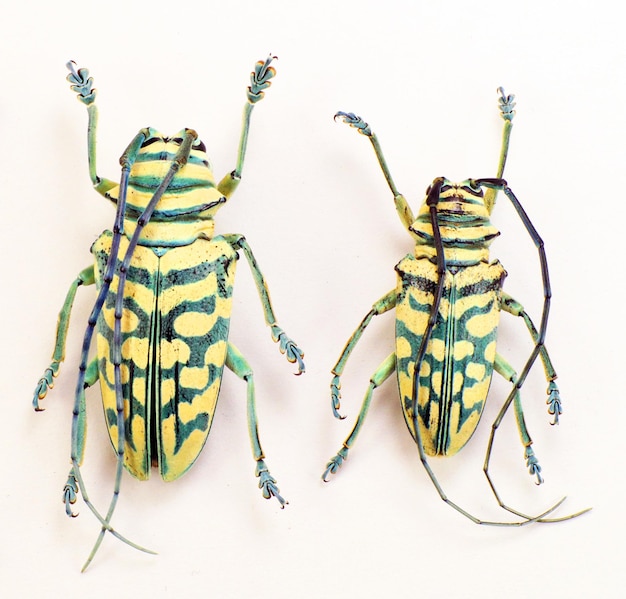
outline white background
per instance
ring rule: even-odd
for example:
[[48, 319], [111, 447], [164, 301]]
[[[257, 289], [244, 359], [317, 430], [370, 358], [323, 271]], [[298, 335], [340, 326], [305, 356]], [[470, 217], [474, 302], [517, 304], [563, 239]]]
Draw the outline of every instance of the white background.
[[[0, 499], [0, 586], [4, 596], [97, 597], [617, 597], [624, 560], [624, 423], [623, 194], [626, 70], [622, 17], [615, 2], [391, 2], [158, 2], [58, 2], [15, 3], [4, 11], [0, 39], [0, 174], [2, 305], [1, 384], [3, 466]], [[247, 265], [240, 260], [231, 337], [255, 368], [261, 436], [270, 468], [290, 504], [285, 510], [259, 496], [246, 430], [245, 384], [226, 372], [216, 421], [204, 452], [192, 471], [176, 483], [137, 482], [125, 474], [114, 526], [132, 539], [159, 552], [159, 556], [141, 554], [108, 537], [87, 574], [78, 574], [100, 527], [81, 502], [79, 519], [66, 519], [59, 496], [68, 471], [71, 405], [82, 334], [94, 289], [79, 290], [64, 368], [40, 415], [30, 409], [31, 392], [49, 361], [57, 314], [71, 280], [90, 262], [89, 244], [112, 223], [113, 209], [90, 188], [85, 144], [87, 116], [65, 82], [67, 59], [90, 68], [100, 94], [99, 173], [116, 180], [118, 156], [139, 128], [150, 125], [172, 134], [185, 126], [197, 129], [210, 152], [218, 179], [234, 167], [249, 71], [270, 52], [279, 56], [274, 84], [254, 112], [243, 183], [217, 219], [217, 231], [245, 233], [267, 278], [279, 321], [306, 351], [307, 373], [298, 379], [270, 339]], [[338, 450], [356, 415], [370, 375], [393, 347], [393, 316], [383, 316], [371, 325], [343, 377], [345, 422], [331, 417], [328, 374], [345, 342], [372, 303], [395, 285], [393, 265], [413, 247], [396, 216], [391, 197], [367, 139], [331, 118], [337, 110], [357, 111], [377, 132], [397, 184], [416, 209], [430, 180], [441, 174], [455, 180], [494, 176], [501, 134], [496, 88], [502, 84], [518, 101], [506, 176], [546, 242], [554, 295], [547, 343], [558, 371], [565, 411], [559, 428], [549, 426], [541, 367], [535, 367], [523, 390], [527, 420], [547, 483], [537, 488], [525, 472], [522, 448], [510, 413], [497, 436], [493, 472], [508, 503], [535, 514], [567, 494], [561, 515], [593, 505], [593, 512], [561, 524], [498, 529], [474, 525], [442, 503], [424, 472], [402, 418], [394, 382], [387, 382], [375, 396], [370, 415], [347, 464], [328, 486], [318, 480], [327, 460]], [[457, 458], [432, 462], [448, 495], [482, 518], [508, 518], [496, 505], [481, 470], [488, 431], [508, 386], [495, 380], [478, 434]], [[538, 319], [542, 297], [537, 253], [508, 202], [501, 195], [492, 220], [503, 234], [491, 248], [509, 271], [506, 287]], [[92, 389], [86, 479], [94, 502], [104, 510], [112, 489], [114, 458], [104, 431], [98, 389]], [[520, 369], [531, 346], [522, 322], [504, 314], [498, 350]]]

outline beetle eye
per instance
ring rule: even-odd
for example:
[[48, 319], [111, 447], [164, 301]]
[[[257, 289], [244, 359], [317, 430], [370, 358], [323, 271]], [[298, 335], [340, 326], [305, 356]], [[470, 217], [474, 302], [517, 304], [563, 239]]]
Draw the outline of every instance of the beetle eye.
[[154, 137], [149, 137], [151, 138], [147, 138], [141, 145], [141, 148], [144, 148], [149, 146], [159, 141], [162, 141], [158, 138]]

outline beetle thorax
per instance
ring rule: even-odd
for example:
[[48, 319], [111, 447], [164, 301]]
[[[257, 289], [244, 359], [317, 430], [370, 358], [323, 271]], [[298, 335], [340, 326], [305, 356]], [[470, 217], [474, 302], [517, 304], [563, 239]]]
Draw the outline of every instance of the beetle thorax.
[[[470, 180], [456, 184], [444, 179], [437, 204], [437, 220], [447, 263], [451, 265], [468, 265], [489, 260], [488, 247], [499, 232], [490, 222], [489, 213], [485, 205], [482, 189], [475, 187]], [[436, 259], [436, 250], [429, 206], [424, 202], [415, 221], [410, 228], [416, 240], [415, 257], [427, 257]]]

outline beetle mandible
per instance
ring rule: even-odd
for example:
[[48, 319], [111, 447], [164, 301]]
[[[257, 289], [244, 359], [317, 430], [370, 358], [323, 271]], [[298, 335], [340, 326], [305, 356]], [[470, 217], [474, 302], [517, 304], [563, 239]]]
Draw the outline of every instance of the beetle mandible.
[[[488, 470], [496, 431], [512, 403], [529, 473], [541, 484], [543, 480], [524, 418], [519, 391], [538, 356], [542, 362], [548, 383], [548, 410], [556, 425], [562, 412], [555, 371], [544, 343], [548, 321], [551, 293], [544, 243], [508, 184], [502, 177], [507, 157], [515, 105], [514, 98], [499, 87], [499, 105], [504, 127], [496, 178], [469, 179], [457, 184], [443, 177], [436, 178], [426, 191], [426, 198], [416, 217], [393, 181], [377, 138], [365, 121], [352, 113], [338, 112], [335, 116], [369, 138], [392, 194], [399, 217], [415, 243], [415, 254], [409, 254], [396, 265], [397, 285], [374, 304], [346, 344], [332, 371], [331, 394], [333, 414], [339, 419], [341, 378], [348, 358], [373, 317], [396, 308], [395, 351], [383, 361], [372, 376], [357, 420], [339, 452], [329, 461], [322, 477], [325, 482], [340, 468], [354, 443], [369, 409], [374, 390], [395, 372], [405, 421], [419, 451], [420, 459], [442, 500], [475, 523], [497, 525], [518, 526], [534, 522], [555, 522], [578, 516], [586, 510], [558, 518], [546, 518], [565, 498], [537, 516], [530, 516], [504, 503]], [[509, 522], [491, 521], [478, 518], [447, 497], [428, 461], [427, 456], [452, 456], [460, 451], [476, 430], [487, 396], [494, 370], [513, 385], [492, 426], [483, 467], [489, 485], [499, 505], [521, 519]], [[499, 190], [508, 197], [539, 252], [544, 296], [540, 325], [538, 330], [521, 304], [502, 290], [506, 272], [498, 260], [489, 262], [489, 245], [499, 233], [489, 220]], [[533, 349], [519, 375], [496, 349], [496, 336], [500, 310], [522, 318], [534, 343]]]
[[[228, 338], [235, 268], [241, 250], [251, 269], [273, 340], [290, 362], [298, 364], [298, 374], [304, 372], [303, 353], [278, 325], [264, 278], [246, 239], [240, 234], [214, 235], [214, 216], [234, 192], [241, 178], [252, 111], [275, 75], [271, 56], [256, 63], [248, 89], [236, 167], [216, 185], [205, 147], [193, 129], [184, 129], [170, 138], [149, 127], [140, 130], [119, 159], [122, 170], [119, 184], [96, 174], [96, 131], [98, 118], [93, 81], [87, 70], [68, 62], [70, 86], [88, 110], [88, 157], [90, 178], [95, 189], [117, 207], [113, 231], [104, 231], [91, 247], [95, 264], [83, 270], [71, 285], [59, 316], [53, 359], [34, 391], [33, 406], [38, 412], [64, 358], [70, 313], [79, 286], [95, 284], [99, 291], [84, 336], [72, 421], [71, 454], [72, 466], [63, 492], [67, 515], [74, 516], [72, 509], [80, 489], [86, 504], [103, 526], [83, 570], [91, 563], [107, 531], [136, 548], [148, 551], [119, 534], [110, 524], [119, 494], [123, 466], [139, 480], [148, 479], [151, 467], [157, 467], [164, 481], [176, 480], [192, 466], [206, 442], [215, 411], [224, 365], [247, 383], [248, 424], [259, 485], [265, 498], [275, 497], [283, 507], [286, 503], [267, 467], [258, 434], [253, 371], [244, 357]], [[107, 427], [118, 460], [113, 495], [105, 517], [100, 513], [89, 499], [80, 469], [84, 454], [86, 430], [85, 390], [99, 379]], [[94, 332], [97, 338], [97, 356], [89, 362], [88, 354]]]

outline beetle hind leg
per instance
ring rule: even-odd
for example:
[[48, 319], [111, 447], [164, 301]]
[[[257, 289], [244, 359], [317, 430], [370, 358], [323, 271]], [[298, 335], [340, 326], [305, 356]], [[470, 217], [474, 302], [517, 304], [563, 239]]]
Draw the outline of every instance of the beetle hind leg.
[[339, 358], [331, 371], [333, 375], [330, 386], [331, 392], [331, 403], [334, 416], [339, 419], [343, 419], [346, 417], [340, 414], [341, 386], [340, 378], [342, 375], [348, 359], [362, 336], [365, 330], [373, 318], [386, 312], [395, 307], [397, 302], [397, 294], [395, 289], [394, 289], [375, 302], [370, 310], [362, 320], [347, 342]]
[[374, 390], [378, 387], [394, 373], [396, 368], [396, 355], [392, 352], [378, 368], [372, 376], [360, 411], [352, 430], [344, 442], [342, 447], [336, 455], [327, 463], [326, 468], [322, 476], [323, 482], [328, 482], [330, 475], [336, 473], [347, 457], [348, 452], [354, 443], [368, 412]]
[[254, 458], [257, 463], [255, 475], [259, 478], [259, 486], [265, 499], [269, 499], [274, 496], [279, 502], [282, 508], [288, 503], [281, 495], [275, 479], [270, 473], [264, 461], [264, 454], [260, 442], [258, 431], [258, 421], [256, 411], [255, 389], [252, 369], [240, 352], [232, 343], [228, 343], [227, 355], [225, 364], [236, 375], [247, 382], [247, 411], [249, 432]]
[[[480, 519], [461, 507], [447, 496], [430, 465], [421, 439], [420, 425], [415, 420], [415, 440], [422, 464], [442, 500], [458, 512], [476, 524], [494, 526], [511, 526], [520, 527], [535, 522], [545, 522], [558, 521], [559, 519], [549, 520], [544, 517], [558, 508], [564, 502], [564, 498], [539, 515], [531, 517], [505, 505], [500, 498], [488, 472], [488, 467], [494, 435], [497, 428], [512, 400], [512, 396], [506, 402], [493, 426], [484, 467], [487, 478], [500, 507], [521, 518], [521, 521], [493, 521]], [[496, 371], [500, 366], [499, 361], [500, 357], [496, 355]], [[528, 447], [532, 443], [523, 425], [528, 441]], [[568, 516], [565, 520], [574, 516]]]
[[[541, 468], [532, 448], [532, 440], [530, 436], [525, 422], [519, 389], [516, 389], [513, 396], [515, 416], [521, 440], [525, 448], [525, 454], [526, 464], [530, 475], [537, 478], [536, 484], [539, 485], [545, 482], [541, 476]], [[516, 373], [510, 364], [501, 356], [497, 354], [495, 359], [494, 368], [498, 374], [514, 385], [517, 385], [518, 379]], [[494, 424], [496, 430], [499, 425], [501, 420], [500, 414]], [[505, 410], [511, 404], [505, 404]]]
[[[72, 509], [77, 500], [80, 488], [78, 483], [78, 479], [75, 473], [74, 466], [71, 467], [68, 478], [63, 489], [63, 499], [67, 516], [75, 518], [78, 514]], [[83, 460], [86, 437], [86, 419], [85, 396], [82, 392], [80, 399], [79, 408], [77, 418], [77, 449], [78, 463], [81, 464]], [[86, 389], [92, 386], [98, 379], [98, 363], [96, 357], [90, 363], [86, 369], [84, 387]]]
[[63, 498], [66, 514], [70, 517], [75, 517], [79, 514], [73, 512], [73, 507], [77, 500], [78, 494], [82, 491], [83, 500], [89, 509], [101, 523], [102, 527], [94, 546], [81, 571], [85, 571], [95, 556], [107, 532], [111, 533], [116, 538], [134, 548], [143, 552], [154, 554], [154, 552], [131, 541], [115, 530], [110, 524], [111, 513], [105, 518], [101, 515], [89, 498], [84, 483], [80, 469], [80, 465], [83, 461], [86, 437], [86, 414], [84, 389], [91, 387], [98, 379], [98, 365], [97, 358], [94, 358], [85, 369], [83, 389], [78, 398], [78, 411], [74, 414], [73, 433], [76, 437], [73, 441], [72, 466], [63, 490]]
[[[513, 401], [516, 420], [521, 439], [525, 449], [525, 460], [530, 475], [536, 477], [538, 485], [543, 483], [540, 466], [532, 448], [532, 440], [528, 432], [523, 413], [517, 375], [514, 369], [501, 355], [497, 354], [494, 364], [495, 371], [514, 385], [514, 389], [505, 402], [492, 426], [486, 453], [483, 470], [493, 493], [501, 508], [527, 520], [521, 524], [532, 522], [557, 522], [570, 519], [589, 511], [587, 509], [559, 518], [544, 518], [543, 515], [533, 518], [505, 504], [502, 500], [497, 490], [494, 482], [489, 472], [489, 467], [495, 434], [501, 422], [511, 403]], [[565, 496], [549, 510], [546, 514], [557, 508], [565, 500]]]
[[[560, 506], [566, 498], [561, 499], [561, 500], [544, 512], [534, 517], [528, 516], [512, 509], [499, 502], [503, 508], [524, 519], [520, 521], [493, 521], [480, 519], [470, 513], [448, 498], [429, 464], [419, 438], [419, 429], [416, 441], [420, 455], [420, 459], [440, 497], [445, 503], [476, 524], [494, 526], [511, 527], [520, 527], [535, 522], [547, 522], [558, 521], [558, 519], [552, 520], [545, 519], [545, 517]], [[569, 516], [565, 519], [575, 516]]]

